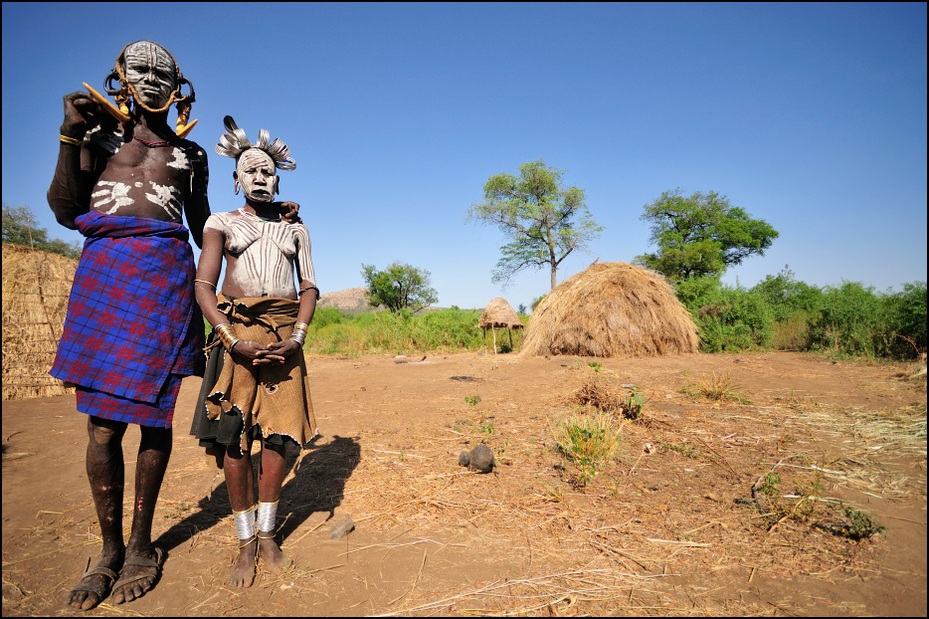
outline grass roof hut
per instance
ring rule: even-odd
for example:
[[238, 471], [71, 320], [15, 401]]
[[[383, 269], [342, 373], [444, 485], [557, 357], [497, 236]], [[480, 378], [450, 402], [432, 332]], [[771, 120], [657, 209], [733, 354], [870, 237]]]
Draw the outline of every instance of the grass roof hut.
[[512, 334], [512, 329], [522, 329], [524, 326], [517, 313], [507, 301], [501, 297], [496, 297], [490, 301], [481, 314], [478, 325], [484, 332], [484, 338], [486, 342], [486, 333], [487, 329], [491, 330], [493, 335], [494, 353], [497, 353], [496, 334], [496, 328], [506, 328], [510, 339], [510, 349], [513, 349]]
[[680, 303], [669, 284], [657, 273], [620, 262], [594, 264], [555, 287], [538, 305], [531, 315], [520, 355], [569, 355], [607, 357], [657, 356], [697, 352], [700, 342], [697, 328], [686, 308]]
[[2, 243], [2, 400], [53, 396], [74, 393], [73, 389], [48, 374], [55, 357], [59, 340], [63, 329], [70, 291], [78, 261], [24, 246]]

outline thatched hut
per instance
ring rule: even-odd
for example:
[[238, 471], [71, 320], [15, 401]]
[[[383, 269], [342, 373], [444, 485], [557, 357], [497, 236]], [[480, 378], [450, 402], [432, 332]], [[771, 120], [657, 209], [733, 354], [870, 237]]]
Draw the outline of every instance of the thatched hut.
[[54, 359], [63, 328], [70, 291], [77, 265], [76, 260], [22, 246], [2, 243], [2, 400], [52, 396], [73, 393], [75, 389], [66, 387], [63, 383], [48, 374]]
[[657, 273], [627, 264], [618, 263], [596, 263], [558, 285], [540, 302], [531, 315], [521, 350], [521, 355], [570, 355], [604, 357], [656, 356], [697, 352], [699, 345], [698, 330], [689, 313], [677, 298], [669, 284]]
[[493, 336], [494, 352], [497, 353], [496, 336], [496, 329], [501, 328], [506, 328], [510, 339], [510, 347], [512, 350], [512, 329], [522, 329], [524, 326], [516, 312], [508, 302], [503, 297], [496, 297], [490, 301], [481, 314], [478, 325], [484, 332], [485, 341], [487, 329], [491, 329]]

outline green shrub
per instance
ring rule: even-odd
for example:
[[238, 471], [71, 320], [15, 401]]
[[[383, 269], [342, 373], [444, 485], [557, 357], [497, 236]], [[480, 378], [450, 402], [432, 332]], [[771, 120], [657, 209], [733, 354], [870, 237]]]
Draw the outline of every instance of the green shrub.
[[809, 344], [810, 319], [809, 315], [802, 312], [798, 312], [783, 319], [776, 320], [772, 326], [771, 346], [776, 350], [798, 351], [807, 349]]
[[712, 276], [679, 281], [675, 286], [676, 295], [690, 312], [700, 332], [702, 352], [737, 352], [746, 350], [771, 348], [773, 315], [770, 307], [762, 295], [737, 287], [728, 287]]
[[810, 323], [810, 347], [815, 350], [820, 350], [840, 355], [876, 357], [875, 341], [879, 334], [879, 329], [881, 310], [881, 301], [872, 288], [856, 282], [844, 282], [839, 288], [828, 287], [824, 290], [822, 306], [818, 316]]
[[889, 294], [882, 299], [882, 346], [881, 353], [898, 358], [913, 358], [927, 351], [927, 287], [925, 282], [904, 284], [902, 292]]
[[768, 276], [749, 291], [764, 299], [770, 308], [775, 322], [781, 322], [791, 320], [796, 320], [798, 316], [808, 316], [815, 315], [819, 310], [822, 304], [823, 293], [820, 289], [795, 280], [794, 275], [786, 266], [777, 276]]

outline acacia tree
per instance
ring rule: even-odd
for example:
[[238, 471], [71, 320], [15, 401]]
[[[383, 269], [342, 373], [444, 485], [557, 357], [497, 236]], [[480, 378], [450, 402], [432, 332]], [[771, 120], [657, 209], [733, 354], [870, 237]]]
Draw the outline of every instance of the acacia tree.
[[673, 281], [706, 276], [719, 276], [730, 266], [737, 265], [750, 256], [757, 255], [761, 256], [778, 236], [778, 232], [763, 220], [753, 219], [741, 208], [732, 206], [727, 198], [711, 191], [706, 194], [699, 192], [684, 197], [678, 189], [671, 192], [665, 192], [654, 202], [645, 206], [641, 219], [652, 223], [650, 242], [657, 245], [659, 251], [636, 256], [633, 262], [661, 273]]
[[492, 281], [507, 283], [522, 269], [550, 267], [551, 288], [556, 287], [558, 266], [573, 251], [586, 249], [589, 241], [597, 237], [603, 229], [593, 221], [586, 206], [583, 190], [576, 187], [561, 188], [563, 171], [548, 167], [542, 159], [519, 166], [520, 177], [504, 173], [491, 176], [484, 187], [484, 202], [472, 205], [468, 212], [468, 219], [496, 225], [510, 241], [501, 247], [502, 256], [492, 274]]
[[435, 290], [429, 286], [430, 272], [394, 261], [383, 271], [378, 270], [372, 265], [362, 265], [362, 275], [366, 283], [368, 304], [372, 307], [384, 306], [394, 314], [406, 308], [415, 312], [435, 303], [438, 299]]

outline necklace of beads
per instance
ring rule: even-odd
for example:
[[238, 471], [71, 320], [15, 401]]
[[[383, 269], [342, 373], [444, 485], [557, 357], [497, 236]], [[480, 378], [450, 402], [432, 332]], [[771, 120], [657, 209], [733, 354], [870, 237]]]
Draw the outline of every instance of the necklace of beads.
[[137, 141], [150, 148], [156, 148], [163, 147], [171, 145], [171, 142], [166, 140], [158, 141], [148, 141], [137, 136], [138, 135], [133, 135], [133, 140]]

